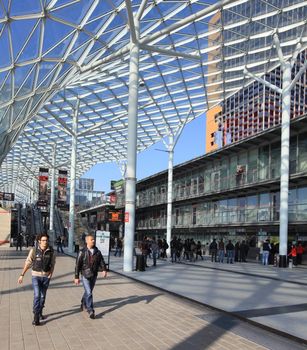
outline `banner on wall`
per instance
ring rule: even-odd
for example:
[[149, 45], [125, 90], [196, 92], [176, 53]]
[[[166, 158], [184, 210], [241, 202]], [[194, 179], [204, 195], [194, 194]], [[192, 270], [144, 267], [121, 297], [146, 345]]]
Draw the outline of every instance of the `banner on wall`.
[[67, 171], [65, 170], [59, 170], [58, 183], [58, 193], [57, 204], [58, 208], [60, 208], [64, 210], [68, 210], [67, 199]]
[[47, 207], [48, 201], [48, 187], [49, 173], [49, 169], [47, 168], [39, 168], [39, 187], [38, 202], [38, 206], [43, 207]]
[[106, 266], [107, 264], [107, 269], [109, 269], [110, 251], [110, 233], [109, 231], [105, 231], [97, 230], [95, 236], [95, 243], [96, 247], [100, 250], [102, 255], [103, 255], [105, 261], [107, 261]]
[[14, 193], [0, 192], [0, 200], [7, 201], [14, 201]]

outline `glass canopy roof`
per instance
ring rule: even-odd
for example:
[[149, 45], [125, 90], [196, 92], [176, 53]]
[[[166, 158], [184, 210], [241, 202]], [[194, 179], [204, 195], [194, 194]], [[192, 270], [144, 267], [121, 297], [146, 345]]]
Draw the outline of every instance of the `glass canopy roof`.
[[[130, 37], [134, 30], [130, 20], [132, 12], [140, 22], [139, 110], [138, 114], [137, 151], [140, 152], [170, 134], [175, 134], [182, 125], [196, 118], [252, 81], [243, 74], [244, 68], [260, 76], [279, 65], [278, 55], [274, 46], [273, 35], [277, 33], [285, 57], [289, 60], [295, 50], [302, 51], [307, 47], [307, 2], [302, 0], [240, 0], [208, 1], [112, 0], [0, 0], [0, 190], [16, 192], [17, 197], [22, 198], [32, 186], [33, 179], [37, 177], [39, 166], [51, 167], [53, 144], [57, 145], [56, 167], [63, 169], [70, 167], [71, 132], [73, 115], [78, 112], [78, 177], [97, 163], [119, 161], [126, 159], [128, 117]], [[76, 113], [77, 99], [79, 107]]]

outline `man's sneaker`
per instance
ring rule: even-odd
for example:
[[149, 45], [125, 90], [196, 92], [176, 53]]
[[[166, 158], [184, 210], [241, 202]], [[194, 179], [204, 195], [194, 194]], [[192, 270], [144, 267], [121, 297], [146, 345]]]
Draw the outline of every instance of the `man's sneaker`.
[[89, 318], [94, 319], [95, 319], [95, 313], [93, 311], [89, 313]]
[[43, 313], [40, 313], [40, 320], [44, 320], [48, 317], [44, 315], [43, 314]]

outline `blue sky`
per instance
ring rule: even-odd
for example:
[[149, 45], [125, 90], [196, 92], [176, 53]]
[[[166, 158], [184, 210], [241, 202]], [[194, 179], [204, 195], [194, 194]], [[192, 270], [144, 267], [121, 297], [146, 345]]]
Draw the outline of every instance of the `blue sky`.
[[[201, 155], [205, 154], [205, 139], [206, 135], [205, 128], [205, 114], [186, 125], [177, 143], [174, 154], [174, 165], [176, 165]], [[157, 151], [156, 149], [166, 149], [163, 143], [159, 142], [145, 151], [138, 154], [137, 163], [137, 180], [140, 180], [156, 173], [167, 169], [168, 163], [168, 154], [165, 152]], [[81, 177], [95, 179], [95, 190], [110, 192], [110, 180], [118, 180], [122, 177], [118, 165], [115, 163], [107, 163], [105, 164], [98, 164], [96, 165]]]

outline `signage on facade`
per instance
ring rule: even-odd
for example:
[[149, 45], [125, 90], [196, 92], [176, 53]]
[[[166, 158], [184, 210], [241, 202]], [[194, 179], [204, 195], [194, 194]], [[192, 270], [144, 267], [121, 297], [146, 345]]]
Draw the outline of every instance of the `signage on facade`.
[[43, 207], [47, 207], [48, 201], [48, 185], [49, 173], [49, 169], [47, 168], [39, 168], [39, 189], [38, 202], [38, 206]]
[[129, 212], [125, 212], [125, 222], [128, 223], [129, 223]]
[[14, 201], [14, 193], [0, 192], [0, 200], [9, 201]]
[[106, 262], [106, 260], [108, 261], [107, 264], [109, 268], [109, 263], [110, 245], [110, 233], [109, 231], [105, 231], [97, 230], [96, 233], [96, 241], [95, 243], [97, 247], [101, 252]]
[[64, 209], [68, 209], [67, 202], [67, 171], [65, 170], [59, 170], [58, 183], [58, 193], [57, 204], [58, 208]]
[[113, 211], [109, 210], [109, 221], [114, 222], [120, 222], [121, 220], [121, 212], [117, 211]]

